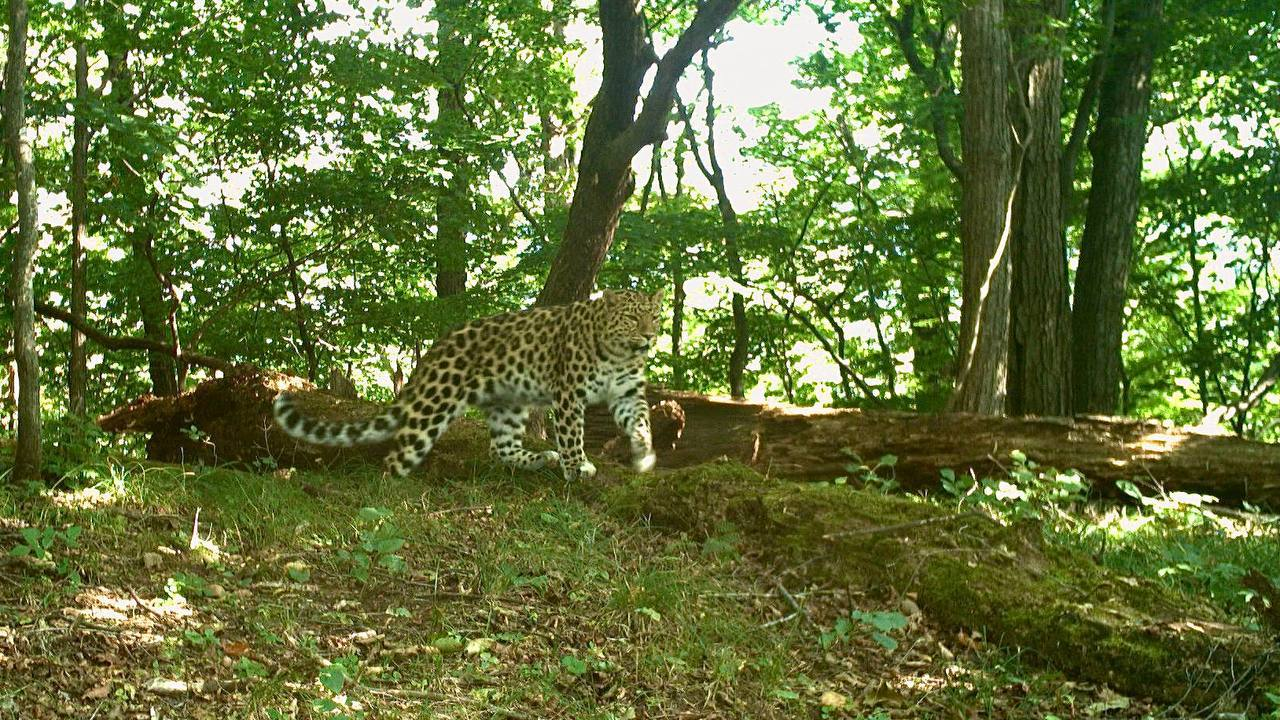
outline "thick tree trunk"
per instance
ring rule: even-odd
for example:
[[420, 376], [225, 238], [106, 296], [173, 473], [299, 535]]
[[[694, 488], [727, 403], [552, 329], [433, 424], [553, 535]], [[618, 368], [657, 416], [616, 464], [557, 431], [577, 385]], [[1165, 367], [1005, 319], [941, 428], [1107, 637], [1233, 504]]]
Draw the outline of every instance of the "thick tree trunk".
[[630, 165], [636, 153], [663, 137], [677, 81], [696, 53], [735, 11], [742, 0], [713, 0], [701, 6], [672, 48], [657, 62], [649, 92], [644, 98], [640, 113], [635, 113], [642, 84], [654, 59], [635, 0], [599, 0], [599, 19], [603, 33], [603, 67], [601, 87], [594, 101], [586, 127], [574, 194], [563, 241], [536, 302], [543, 305], [567, 303], [588, 297], [613, 239], [622, 207], [636, 186]]
[[[75, 48], [75, 117], [74, 121], [70, 196], [71, 208], [71, 281], [70, 304], [72, 314], [83, 320], [87, 312], [87, 286], [83, 262], [83, 243], [86, 230], [87, 204], [87, 159], [89, 131], [86, 115], [88, 108], [87, 52], [83, 38], [78, 38]], [[83, 333], [73, 327], [70, 331], [70, 355], [68, 373], [68, 413], [75, 415], [84, 414], [86, 407], [87, 364]], [[83, 16], [85, 9], [85, 0], [77, 0], [77, 12]]]
[[964, 169], [961, 210], [961, 236], [963, 248], [963, 281], [960, 341], [957, 386], [950, 405], [956, 410], [992, 415], [1004, 413], [1009, 339], [1010, 263], [1009, 251], [1012, 179], [1012, 154], [1008, 112], [1008, 46], [1001, 0], [979, 0], [965, 6], [960, 15], [963, 114], [961, 132]]
[[436, 199], [436, 220], [437, 230], [435, 282], [437, 297], [444, 298], [459, 295], [465, 291], [467, 279], [467, 234], [468, 230], [470, 169], [467, 164], [467, 153], [460, 140], [468, 124], [464, 104], [466, 57], [464, 39], [458, 27], [461, 0], [444, 0], [436, 3], [434, 15], [438, 23], [438, 60], [436, 66], [442, 80], [438, 94], [438, 117], [433, 126], [433, 141], [442, 147], [449, 175]]
[[13, 315], [14, 353], [17, 366], [18, 398], [18, 429], [12, 480], [20, 482], [40, 479], [41, 458], [40, 371], [35, 338], [32, 279], [34, 275], [38, 225], [32, 148], [25, 126], [25, 105], [27, 30], [28, 18], [26, 0], [8, 0], [8, 41], [4, 93], [5, 138], [14, 169], [18, 198], [18, 229], [13, 251], [8, 290]]
[[1008, 413], [1016, 415], [1066, 416], [1070, 414], [1070, 292], [1067, 275], [1065, 230], [1061, 188], [1061, 97], [1063, 78], [1061, 32], [1055, 28], [1065, 14], [1065, 0], [1046, 0], [1026, 9], [1033, 19], [1021, 37], [1027, 59], [1025, 72], [1018, 80], [1026, 104], [1029, 126], [1024, 132], [1026, 148], [1014, 210], [1008, 399]]
[[1164, 0], [1120, 0], [1117, 12], [1113, 55], [1107, 64], [1100, 90], [1097, 124], [1088, 144], [1093, 158], [1092, 179], [1075, 288], [1073, 311], [1073, 400], [1076, 412], [1116, 413], [1119, 408], [1122, 367], [1121, 350], [1126, 292], [1137, 216], [1143, 151], [1147, 137], [1152, 68], [1159, 41]]

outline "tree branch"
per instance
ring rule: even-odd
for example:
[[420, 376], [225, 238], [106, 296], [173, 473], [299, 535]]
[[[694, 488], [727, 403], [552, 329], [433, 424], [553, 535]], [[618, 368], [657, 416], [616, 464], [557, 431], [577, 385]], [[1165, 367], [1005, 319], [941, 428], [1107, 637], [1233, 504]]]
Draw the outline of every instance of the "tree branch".
[[1097, 46], [1091, 63], [1088, 77], [1076, 110], [1068, 140], [1061, 155], [1061, 191], [1065, 200], [1071, 193], [1077, 160], [1087, 134], [1110, 53], [1110, 47], [1113, 36], [1116, 12], [1116, 0], [1102, 0], [1102, 25]]
[[738, 8], [743, 0], [710, 0], [700, 8], [688, 27], [682, 32], [675, 44], [658, 62], [651, 88], [635, 121], [614, 142], [610, 154], [615, 158], [625, 158], [627, 162], [646, 145], [659, 141], [664, 137], [667, 118], [674, 99], [677, 83], [696, 53], [707, 44], [712, 34], [722, 27]]
[[931, 131], [935, 138], [938, 155], [950, 172], [958, 179], [964, 179], [964, 168], [951, 143], [948, 131], [945, 98], [955, 92], [950, 82], [943, 82], [935, 68], [947, 35], [941, 28], [935, 35], [935, 67], [926, 66], [919, 54], [914, 31], [914, 18], [916, 6], [909, 3], [903, 7], [901, 15], [898, 19], [886, 11], [882, 11], [885, 21], [893, 31], [910, 70], [921, 80], [929, 94], [929, 110]]
[[185, 363], [228, 372], [232, 371], [237, 367], [234, 363], [218, 358], [192, 353], [178, 351], [170, 344], [146, 338], [112, 336], [90, 325], [84, 320], [77, 318], [70, 313], [42, 302], [34, 302], [34, 311], [41, 316], [63, 322], [84, 334], [89, 339], [109, 350], [143, 350], [166, 354]]

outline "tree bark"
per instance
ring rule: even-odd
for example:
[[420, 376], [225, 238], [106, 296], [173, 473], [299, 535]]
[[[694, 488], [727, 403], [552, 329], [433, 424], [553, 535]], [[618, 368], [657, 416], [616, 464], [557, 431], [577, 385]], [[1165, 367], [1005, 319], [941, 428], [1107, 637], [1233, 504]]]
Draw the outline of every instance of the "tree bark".
[[1122, 368], [1121, 348], [1127, 287], [1137, 217], [1143, 153], [1147, 135], [1152, 69], [1159, 41], [1164, 0], [1120, 0], [1117, 11], [1113, 56], [1107, 64], [1100, 90], [1097, 123], [1088, 143], [1093, 159], [1092, 179], [1075, 288], [1073, 311], [1073, 400], [1076, 412], [1114, 413], [1119, 409]]
[[[83, 320], [87, 312], [87, 286], [83, 262], [83, 242], [86, 231], [87, 203], [87, 157], [89, 138], [89, 130], [86, 116], [88, 109], [87, 51], [83, 37], [78, 37], [75, 47], [75, 116], [74, 120], [70, 195], [71, 211], [71, 283], [70, 302], [72, 314]], [[68, 413], [81, 416], [86, 409], [87, 362], [83, 334], [72, 326], [70, 333], [70, 355], [68, 373]], [[85, 0], [77, 0], [77, 13], [83, 17], [85, 13]]]
[[463, 36], [458, 27], [461, 0], [443, 0], [436, 3], [434, 15], [438, 23], [437, 71], [442, 75], [438, 94], [438, 115], [433, 127], [433, 140], [442, 148], [447, 170], [450, 175], [437, 195], [436, 204], [437, 241], [435, 250], [436, 260], [436, 275], [435, 282], [437, 297], [444, 298], [459, 295], [465, 291], [467, 279], [467, 244], [470, 172], [466, 149], [462, 147], [461, 136], [468, 122], [465, 115], [465, 91], [466, 49]]
[[[145, 337], [159, 344], [174, 345], [174, 339], [170, 334], [164, 289], [148, 258], [152, 251], [150, 229], [145, 227], [136, 229], [130, 233], [133, 273], [136, 285], [135, 296], [137, 300]], [[150, 351], [148, 355], [148, 368], [154, 394], [162, 396], [170, 396], [179, 394], [177, 366], [174, 360], [175, 352]], [[144, 218], [139, 221], [145, 223], [150, 219]]]
[[13, 313], [14, 353], [17, 365], [18, 397], [18, 428], [12, 480], [20, 482], [39, 480], [41, 460], [40, 371], [34, 330], [33, 287], [38, 224], [32, 149], [25, 125], [25, 97], [27, 50], [28, 11], [26, 0], [8, 0], [8, 26], [9, 32], [4, 91], [5, 138], [14, 169], [18, 198], [18, 229], [14, 245], [8, 293]]
[[575, 189], [563, 240], [536, 303], [543, 305], [563, 304], [588, 297], [613, 240], [620, 212], [636, 186], [630, 162], [641, 149], [663, 137], [678, 79], [697, 52], [735, 11], [742, 0], [713, 0], [701, 6], [672, 48], [656, 64], [652, 84], [639, 113], [635, 112], [644, 78], [655, 60], [653, 48], [647, 43], [636, 0], [599, 0], [599, 19], [603, 33], [603, 78], [585, 130]]
[[1014, 210], [1012, 261], [1008, 396], [1008, 412], [1014, 415], [1066, 416], [1070, 414], [1070, 292], [1067, 274], [1065, 229], [1061, 185], [1061, 96], [1063, 81], [1062, 36], [1057, 28], [1066, 11], [1065, 0], [1042, 0], [1025, 9], [1033, 20], [1021, 35], [1025, 70], [1017, 80], [1027, 112], [1028, 125], [1023, 132], [1026, 148]]
[[961, 134], [964, 167], [961, 210], [961, 236], [963, 248], [963, 278], [959, 370], [951, 407], [955, 410], [994, 415], [1004, 412], [1009, 344], [1011, 193], [1013, 188], [1010, 128], [1007, 111], [1009, 49], [1004, 23], [1002, 0], [979, 0], [965, 6], [960, 15], [963, 116]]

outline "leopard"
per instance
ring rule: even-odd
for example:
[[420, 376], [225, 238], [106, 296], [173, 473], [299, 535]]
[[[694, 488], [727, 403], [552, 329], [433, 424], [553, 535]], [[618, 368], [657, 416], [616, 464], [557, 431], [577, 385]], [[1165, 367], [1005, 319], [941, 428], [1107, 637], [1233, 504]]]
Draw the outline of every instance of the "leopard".
[[[587, 405], [605, 403], [630, 446], [631, 468], [638, 473], [650, 472], [656, 463], [646, 393], [646, 362], [657, 335], [663, 293], [608, 289], [593, 299], [552, 306], [540, 306], [470, 321], [432, 343], [393, 402], [378, 415], [359, 421], [329, 421], [307, 416], [294, 393], [281, 392], [272, 403], [275, 422], [287, 435], [317, 445], [348, 446], [395, 441], [384, 462], [387, 475], [406, 476], [420, 466], [445, 430], [471, 407], [486, 414], [491, 454], [504, 465], [521, 470], [560, 469], [566, 481], [593, 478], [598, 471], [584, 451], [584, 418]], [[527, 421], [535, 408], [552, 408], [555, 450], [535, 451], [525, 448], [522, 440]]]

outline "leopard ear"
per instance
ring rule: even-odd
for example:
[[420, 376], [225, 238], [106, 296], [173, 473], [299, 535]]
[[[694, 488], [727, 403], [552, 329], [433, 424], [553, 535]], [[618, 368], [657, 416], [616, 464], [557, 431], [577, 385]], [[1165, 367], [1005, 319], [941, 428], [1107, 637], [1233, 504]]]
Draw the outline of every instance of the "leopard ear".
[[617, 301], [621, 295], [618, 291], [611, 289], [604, 289], [602, 292], [602, 299], [611, 303]]
[[652, 305], [656, 308], [662, 306], [665, 295], [665, 289], [660, 288], [648, 296]]

